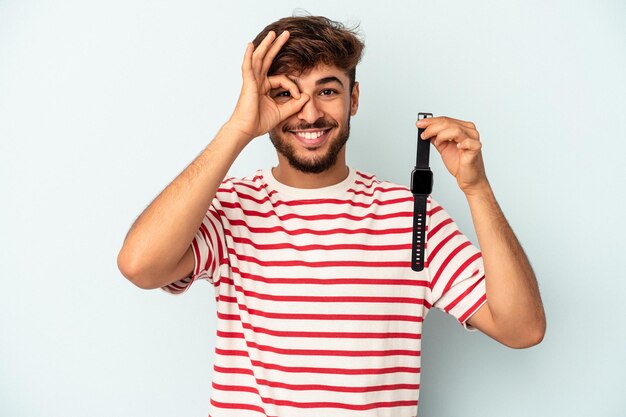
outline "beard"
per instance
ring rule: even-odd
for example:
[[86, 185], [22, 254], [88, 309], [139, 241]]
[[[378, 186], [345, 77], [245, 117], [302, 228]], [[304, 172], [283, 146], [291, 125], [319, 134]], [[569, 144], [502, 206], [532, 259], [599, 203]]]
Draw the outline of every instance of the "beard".
[[350, 116], [348, 116], [345, 124], [338, 133], [329, 145], [329, 147], [325, 154], [319, 156], [307, 157], [299, 157], [292, 143], [289, 143], [287, 137], [289, 130], [321, 129], [338, 128], [337, 122], [332, 122], [321, 119], [312, 124], [301, 124], [297, 126], [284, 125], [282, 129], [282, 133], [276, 129], [269, 131], [269, 137], [277, 152], [278, 152], [286, 158], [290, 166], [304, 173], [313, 173], [315, 174], [323, 172], [335, 165], [338, 155], [348, 140], [350, 131]]

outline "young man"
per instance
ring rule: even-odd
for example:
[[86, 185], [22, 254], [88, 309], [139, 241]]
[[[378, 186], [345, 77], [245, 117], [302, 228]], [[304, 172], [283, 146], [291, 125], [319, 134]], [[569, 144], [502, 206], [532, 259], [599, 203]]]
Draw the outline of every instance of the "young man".
[[[428, 199], [426, 268], [418, 273], [410, 269], [413, 197], [409, 189], [346, 166], [345, 155], [351, 116], [358, 112], [359, 88], [354, 72], [364, 46], [351, 30], [323, 17], [285, 17], [266, 27], [246, 49], [242, 68], [243, 84], [239, 100], [231, 117], [203, 152], [152, 202], [131, 228], [118, 257], [119, 270], [137, 286], [147, 289], [160, 288], [175, 295], [184, 292], [194, 280], [205, 279], [215, 286], [218, 322], [210, 417], [282, 416], [382, 416], [409, 417], [417, 414], [420, 365], [420, 340], [423, 319], [433, 305], [455, 316], [467, 329], [476, 328], [509, 347], [524, 348], [541, 342], [545, 329], [545, 317], [534, 274], [525, 255], [496, 202], [483, 168], [479, 135], [473, 123], [444, 117], [422, 120], [417, 126], [426, 128], [422, 139], [431, 141], [468, 200], [481, 251], [471, 244], [444, 210], [432, 198]], [[241, 179], [223, 179], [232, 163], [249, 141], [268, 132], [278, 152], [278, 166]]]

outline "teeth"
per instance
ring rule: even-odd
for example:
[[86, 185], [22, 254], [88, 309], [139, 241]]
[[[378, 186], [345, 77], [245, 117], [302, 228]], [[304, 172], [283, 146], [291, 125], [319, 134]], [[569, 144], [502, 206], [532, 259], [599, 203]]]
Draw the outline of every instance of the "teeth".
[[325, 132], [321, 131], [316, 131], [318, 132], [297, 132], [297, 134], [305, 139], [311, 140], [319, 138]]

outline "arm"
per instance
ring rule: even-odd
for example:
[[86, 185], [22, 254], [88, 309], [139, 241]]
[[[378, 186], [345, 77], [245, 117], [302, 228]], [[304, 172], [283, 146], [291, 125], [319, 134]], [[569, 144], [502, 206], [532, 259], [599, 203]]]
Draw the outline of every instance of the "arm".
[[485, 280], [488, 302], [469, 319], [468, 323], [493, 338], [508, 346], [519, 348], [528, 347], [538, 344], [543, 338], [546, 326], [545, 315], [536, 279], [530, 264], [521, 246], [509, 225], [496, 200], [490, 187], [479, 193], [466, 195], [469, 204], [485, 267]]
[[[300, 94], [296, 84], [285, 76], [266, 76], [274, 58], [289, 37], [289, 32], [284, 32], [278, 37], [271, 31], [255, 50], [251, 43], [247, 47], [242, 66], [243, 85], [237, 105], [231, 117], [211, 142], [193, 162], [173, 181], [159, 195], [144, 211], [135, 222], [128, 233], [118, 256], [118, 266], [123, 275], [140, 288], [148, 289], [159, 288], [190, 275], [195, 264], [190, 245], [225, 175], [240, 152], [252, 139], [265, 133], [300, 109], [309, 98], [304, 94]], [[288, 89], [294, 99], [282, 104], [277, 104], [268, 95], [270, 89], [279, 86]]]
[[545, 333], [546, 321], [536, 279], [527, 257], [509, 225], [496, 200], [492, 190], [487, 180], [482, 159], [480, 138], [474, 123], [443, 117], [423, 119], [418, 123], [418, 127], [426, 128], [422, 139], [430, 139], [441, 155], [446, 167], [457, 180], [468, 201], [484, 262], [487, 302], [469, 319], [467, 323], [509, 347], [520, 348], [533, 346], [541, 341]]
[[225, 126], [195, 160], [173, 181], [169, 184], [143, 212], [135, 222], [128, 233], [117, 258], [118, 266], [123, 275], [140, 288], [148, 289], [159, 288], [191, 274], [195, 262], [190, 245], [213, 199], [220, 184], [234, 160], [246, 144], [247, 138], [236, 132], [230, 130]]

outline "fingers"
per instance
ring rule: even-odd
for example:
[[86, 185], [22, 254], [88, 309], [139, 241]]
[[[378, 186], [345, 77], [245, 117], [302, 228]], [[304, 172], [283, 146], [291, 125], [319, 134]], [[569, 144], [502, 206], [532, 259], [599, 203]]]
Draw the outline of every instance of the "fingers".
[[434, 130], [428, 133], [425, 131], [422, 136], [424, 139], [434, 138], [434, 140], [431, 140], [435, 146], [446, 142], [451, 142], [453, 141], [459, 143], [463, 142], [466, 139], [478, 140], [478, 132], [469, 130], [459, 126], [453, 126], [455, 127], [446, 128], [436, 131]]
[[416, 124], [418, 128], [423, 128], [424, 130], [421, 136], [423, 140], [433, 139], [432, 142], [436, 147], [446, 142], [456, 142], [459, 144], [463, 142], [468, 138], [475, 141], [479, 142], [480, 136], [473, 123], [446, 117], [438, 117], [436, 118], [428, 118], [420, 120]]
[[[285, 75], [277, 75], [275, 76], [268, 77], [269, 93], [270, 98], [276, 103], [280, 113], [280, 121], [282, 121], [299, 111], [310, 98], [308, 95], [300, 93], [298, 86], [290, 79]], [[288, 90], [288, 95], [282, 95]]]
[[277, 37], [274, 31], [270, 31], [255, 49], [253, 43], [248, 43], [244, 56], [242, 67], [242, 75], [245, 80], [256, 81], [259, 88], [265, 80], [274, 59], [280, 50], [287, 41], [289, 37], [289, 31], [284, 31]]
[[[275, 75], [267, 78], [268, 82], [264, 89], [265, 93], [270, 92], [270, 94], [274, 100], [274, 101], [281, 102], [285, 101], [291, 97], [296, 99], [300, 98], [301, 94], [297, 85], [290, 79], [285, 75]], [[290, 92], [290, 97], [285, 97], [284, 99], [280, 97], [274, 97], [271, 90], [276, 90], [280, 92], [282, 90], [286, 90]]]
[[258, 80], [260, 80], [265, 77], [274, 59], [282, 47], [287, 41], [289, 37], [289, 31], [283, 31], [278, 37], [274, 31], [270, 31], [253, 53], [252, 62], [252, 68]]
[[476, 128], [475, 124], [469, 121], [465, 121], [445, 116], [440, 116], [436, 117], [425, 118], [420, 120], [415, 123], [420, 127], [425, 127], [429, 126], [433, 124], [438, 124], [442, 123], [449, 124], [455, 123], [460, 124], [470, 129], [474, 129]]
[[459, 143], [457, 143], [457, 148], [463, 150], [472, 151], [476, 152], [481, 150], [482, 146], [482, 144], [480, 141], [468, 138], [463, 141]]
[[242, 65], [242, 75], [244, 79], [248, 77], [253, 76], [251, 60], [254, 48], [253, 44], [248, 42], [244, 57]]
[[270, 31], [266, 36], [256, 48], [252, 56], [252, 68], [254, 72], [258, 79], [260, 79], [263, 60], [269, 48], [275, 40], [276, 36], [275, 31]]
[[287, 41], [289, 37], [289, 31], [283, 31], [274, 41], [264, 57], [262, 62], [262, 66], [260, 72], [262, 76], [267, 74], [271, 66], [274, 59], [280, 50], [284, 45]]
[[280, 113], [281, 122], [301, 110], [302, 108], [311, 97], [306, 94], [301, 94], [298, 99], [293, 99], [289, 100], [284, 103], [278, 105]]

